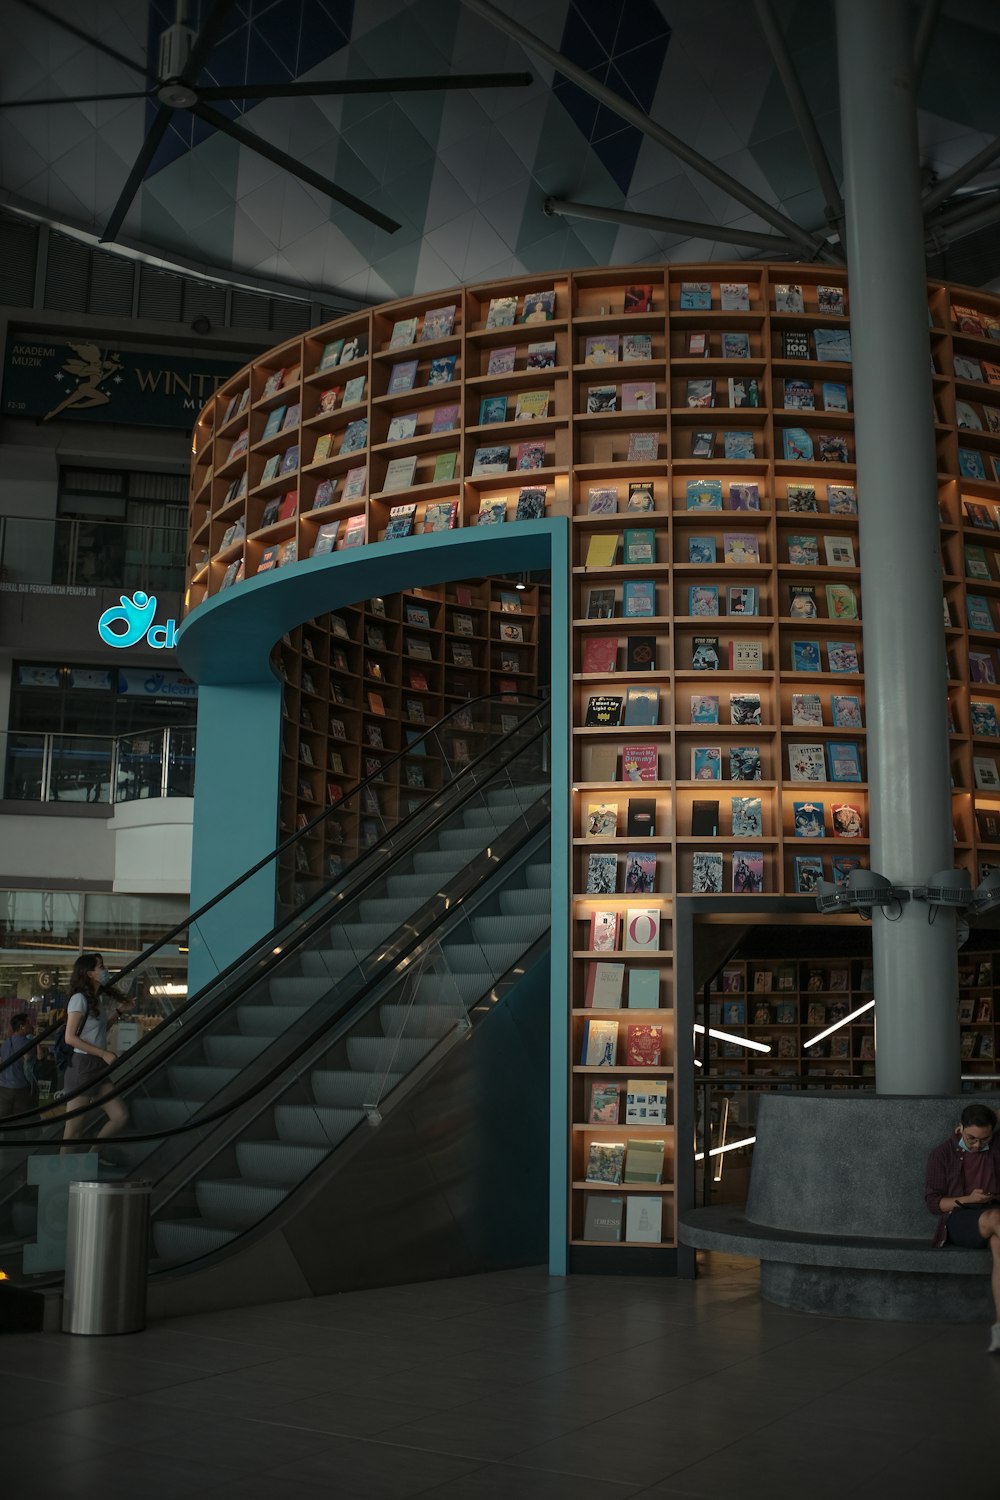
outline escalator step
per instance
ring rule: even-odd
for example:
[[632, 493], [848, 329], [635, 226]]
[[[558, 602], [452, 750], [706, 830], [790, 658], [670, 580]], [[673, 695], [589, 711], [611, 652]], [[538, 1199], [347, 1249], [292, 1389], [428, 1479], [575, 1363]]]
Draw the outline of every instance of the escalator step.
[[550, 793], [549, 783], [539, 783], [530, 785], [497, 787], [488, 789], [486, 799], [489, 806], [499, 808], [508, 808], [513, 807], [524, 808], [532, 805]]
[[236, 1146], [237, 1163], [242, 1176], [246, 1181], [279, 1184], [289, 1188], [298, 1184], [326, 1158], [327, 1151], [321, 1147], [292, 1144], [279, 1140], [239, 1141]]
[[239, 1068], [190, 1064], [179, 1064], [168, 1068], [168, 1077], [172, 1091], [176, 1096], [204, 1101], [210, 1099], [239, 1076]]
[[361, 921], [367, 924], [382, 925], [386, 931], [390, 931], [407, 922], [413, 916], [414, 904], [411, 899], [385, 896], [363, 900], [359, 904]]
[[[362, 1110], [368, 1105], [377, 1105], [380, 1099], [399, 1083], [401, 1076], [399, 1072], [387, 1075], [346, 1069], [316, 1069], [310, 1073], [310, 1082], [313, 1095], [318, 1105], [338, 1110]], [[277, 1106], [274, 1111], [277, 1118]]]
[[[459, 1006], [411, 1004], [384, 1004], [379, 1007], [380, 1024], [386, 1037], [395, 1037], [399, 1036], [438, 1039], [445, 1035], [458, 1021], [465, 1012], [464, 1005], [459, 1012]], [[438, 978], [438, 988], [440, 994], [441, 982]]]
[[221, 1248], [236, 1237], [236, 1230], [206, 1225], [201, 1219], [182, 1219], [158, 1221], [154, 1217], [152, 1229], [154, 1247], [157, 1256], [171, 1263], [182, 1263]]
[[394, 897], [406, 898], [410, 901], [412, 910], [414, 903], [421, 904], [435, 894], [442, 883], [432, 874], [410, 874], [390, 876], [386, 882], [389, 893]]
[[187, 1099], [151, 1096], [137, 1097], [133, 1095], [129, 1103], [130, 1119], [137, 1129], [143, 1133], [169, 1129], [183, 1125], [201, 1108], [201, 1102]]
[[240, 1070], [246, 1067], [267, 1049], [271, 1039], [265, 1036], [261, 1037], [247, 1036], [237, 1033], [204, 1037], [203, 1049], [207, 1063], [217, 1067], [232, 1068]]
[[352, 1068], [375, 1074], [391, 1071], [404, 1074], [410, 1071], [434, 1045], [434, 1038], [417, 1036], [395, 1037], [350, 1036], [347, 1040], [347, 1054]]
[[496, 807], [477, 805], [466, 808], [463, 812], [463, 823], [466, 828], [481, 830], [485, 829], [494, 833], [500, 830], [506, 824], [506, 819], [501, 815]]
[[[334, 966], [333, 972], [328, 968], [310, 970], [303, 964], [305, 975], [274, 976], [269, 983], [268, 992], [273, 1005], [304, 1007], [314, 1004], [325, 998], [340, 975]], [[310, 955], [302, 954], [303, 959]]]
[[462, 852], [450, 849], [440, 850], [418, 850], [413, 857], [413, 864], [415, 872], [441, 876], [455, 873], [467, 862]]
[[[299, 964], [305, 976], [325, 979], [329, 985], [334, 985], [355, 969], [355, 960], [353, 955], [346, 951], [334, 951], [327, 947], [304, 951], [299, 957]], [[282, 984], [292, 984], [293, 980], [282, 980]]]
[[210, 1226], [236, 1230], [246, 1230], [258, 1223], [264, 1216], [278, 1207], [288, 1194], [289, 1188], [275, 1184], [261, 1184], [247, 1181], [241, 1178], [227, 1179], [200, 1179], [195, 1184], [196, 1201], [203, 1219]]
[[472, 919], [472, 927], [476, 938], [485, 945], [500, 942], [512, 942], [526, 946], [547, 929], [550, 923], [549, 913], [533, 915], [516, 915], [478, 916]]
[[447, 966], [456, 973], [481, 973], [485, 968], [489, 976], [487, 986], [510, 969], [525, 953], [525, 943], [519, 942], [480, 944], [476, 943], [454, 943], [447, 941], [443, 949]]
[[551, 863], [539, 864], [530, 863], [525, 870], [525, 879], [528, 887], [534, 889], [551, 888]]
[[537, 917], [539, 913], [539, 898], [537, 889], [511, 886], [500, 892], [499, 902], [502, 913], [515, 917], [528, 916]]
[[241, 1033], [246, 1036], [270, 1038], [282, 1034], [306, 1014], [308, 1007], [286, 1005], [274, 1006], [240, 1005], [236, 1011], [237, 1020]]
[[440, 830], [437, 836], [438, 845], [442, 851], [477, 851], [485, 848], [489, 841], [489, 837], [484, 837], [485, 830], [461, 828], [447, 828]]
[[354, 956], [359, 959], [367, 956], [394, 931], [395, 925], [391, 921], [363, 922], [353, 921], [331, 927], [327, 934], [327, 940], [335, 952]]
[[314, 1107], [303, 1105], [276, 1105], [273, 1112], [275, 1125], [281, 1141], [297, 1148], [308, 1146], [320, 1147], [324, 1153], [344, 1139], [365, 1118], [360, 1108]]

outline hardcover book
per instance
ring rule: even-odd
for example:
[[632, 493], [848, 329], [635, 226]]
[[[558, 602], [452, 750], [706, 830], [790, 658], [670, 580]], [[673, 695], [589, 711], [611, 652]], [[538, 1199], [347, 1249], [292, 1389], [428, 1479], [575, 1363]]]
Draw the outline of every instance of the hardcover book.
[[730, 359], [749, 359], [751, 355], [750, 339], [749, 334], [741, 331], [724, 331], [721, 335], [721, 353], [723, 358]]
[[692, 856], [692, 892], [700, 894], [714, 894], [721, 893], [723, 888], [723, 854], [707, 851], [695, 851]]
[[588, 387], [586, 410], [588, 414], [599, 414], [617, 411], [618, 399], [618, 391], [616, 386], [610, 385]]

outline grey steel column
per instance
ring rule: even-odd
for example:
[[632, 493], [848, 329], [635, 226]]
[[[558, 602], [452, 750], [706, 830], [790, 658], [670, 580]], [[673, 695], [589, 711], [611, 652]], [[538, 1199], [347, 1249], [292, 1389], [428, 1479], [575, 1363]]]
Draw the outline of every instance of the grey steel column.
[[[926, 289], [912, 60], [913, 42], [906, 0], [836, 0], [857, 455], [872, 868], [899, 884], [918, 884], [954, 863], [946, 718], [946, 669]], [[932, 925], [927, 904], [909, 902], [895, 923], [876, 911], [873, 922], [878, 1092], [888, 1094], [954, 1094], [959, 1087], [955, 913], [940, 909]]]

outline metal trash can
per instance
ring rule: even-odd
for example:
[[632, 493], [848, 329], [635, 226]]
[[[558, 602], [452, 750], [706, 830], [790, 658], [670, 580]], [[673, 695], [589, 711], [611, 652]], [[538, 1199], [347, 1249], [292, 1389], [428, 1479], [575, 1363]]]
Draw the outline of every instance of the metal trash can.
[[145, 1327], [151, 1185], [147, 1181], [123, 1182], [78, 1181], [70, 1184], [62, 1331], [82, 1335], [111, 1335], [138, 1331]]

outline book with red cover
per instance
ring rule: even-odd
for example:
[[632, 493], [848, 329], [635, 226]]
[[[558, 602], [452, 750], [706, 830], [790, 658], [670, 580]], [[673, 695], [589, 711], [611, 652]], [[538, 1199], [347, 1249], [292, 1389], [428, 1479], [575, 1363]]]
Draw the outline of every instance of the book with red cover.
[[607, 674], [615, 672], [618, 652], [618, 636], [591, 636], [585, 640], [582, 658], [582, 671], [586, 674], [602, 673]]
[[298, 503], [298, 493], [297, 488], [286, 492], [282, 499], [279, 511], [278, 520], [287, 520], [293, 518], [296, 514]]
[[622, 781], [656, 781], [658, 777], [658, 746], [654, 743], [649, 744], [627, 744], [622, 746]]
[[617, 950], [621, 916], [619, 911], [596, 911], [591, 914], [590, 924], [589, 949], [596, 952], [613, 952]]
[[662, 1038], [662, 1028], [658, 1026], [633, 1024], [626, 1027], [627, 1049], [626, 1063], [631, 1066], [661, 1066]]

